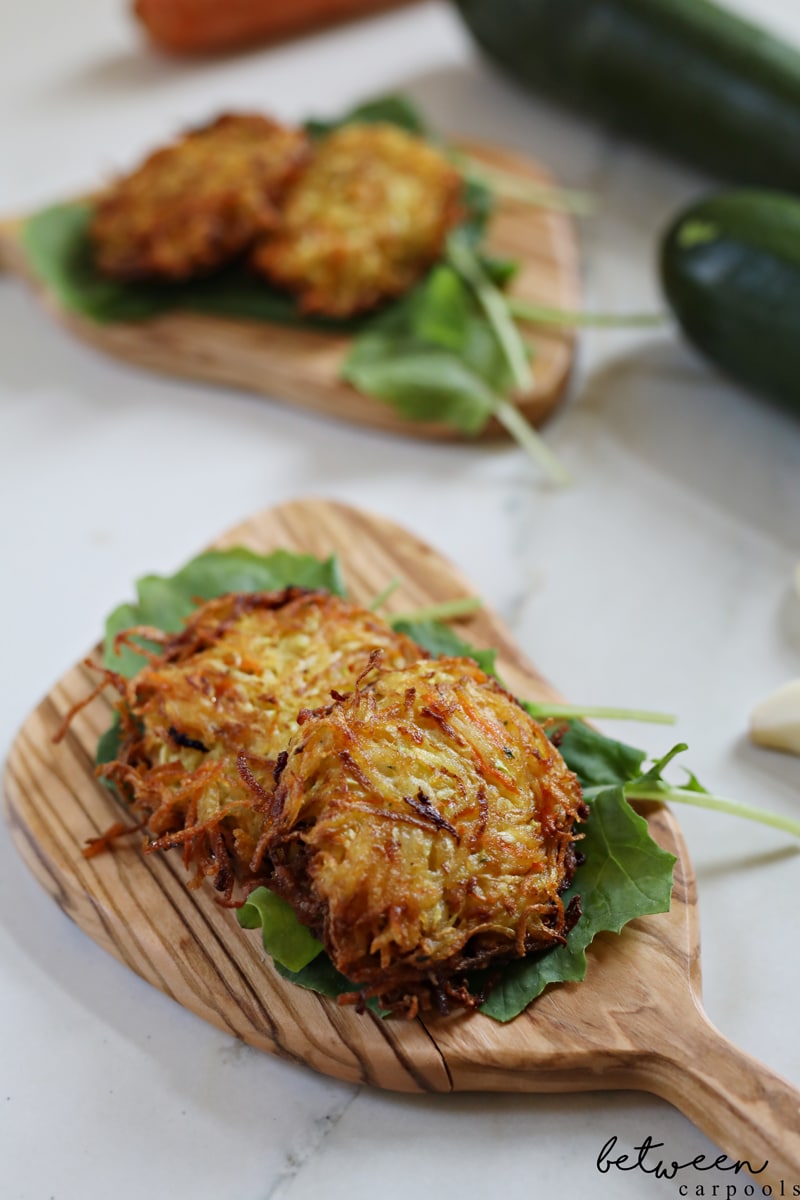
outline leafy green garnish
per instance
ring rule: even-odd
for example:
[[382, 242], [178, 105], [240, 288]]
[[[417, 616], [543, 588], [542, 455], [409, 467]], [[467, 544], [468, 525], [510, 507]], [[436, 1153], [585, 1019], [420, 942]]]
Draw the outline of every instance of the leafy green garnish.
[[478, 434], [497, 409], [499, 397], [511, 386], [511, 376], [501, 346], [466, 284], [450, 266], [443, 264], [435, 267], [426, 280], [391, 308], [373, 319], [355, 339], [342, 368], [343, 377], [359, 390], [390, 403], [400, 415], [408, 419], [445, 422], [469, 437]]
[[[785, 831], [800, 839], [800, 821], [716, 795], [704, 787], [693, 773], [687, 770], [687, 781], [684, 786], [676, 786], [663, 778], [662, 772], [675, 756], [688, 748], [684, 743], [674, 748], [639, 778], [624, 785], [624, 792], [627, 800], [635, 800], [680, 803], [713, 811], [721, 812]], [[591, 798], [593, 790], [590, 786], [586, 791], [587, 798]]]
[[137, 601], [117, 606], [107, 620], [104, 644], [104, 663], [109, 668], [129, 678], [143, 666], [144, 658], [126, 645], [115, 652], [114, 640], [118, 633], [137, 625], [154, 627], [169, 632], [178, 630], [199, 601], [207, 600], [228, 592], [275, 590], [290, 586], [324, 590], [344, 596], [344, 585], [336, 556], [323, 560], [282, 550], [264, 556], [241, 547], [231, 549], [210, 551], [198, 556], [172, 576], [148, 575], [136, 582]]
[[120, 745], [120, 720], [119, 713], [115, 713], [110, 727], [99, 737], [95, 757], [95, 764], [100, 765], [113, 761], [118, 757]]
[[587, 327], [592, 328], [657, 328], [664, 325], [667, 318], [664, 312], [632, 313], [619, 313], [585, 312], [561, 309], [550, 306], [536, 304], [510, 296], [507, 301], [508, 309], [512, 316], [521, 320], [535, 324], [571, 328]]
[[169, 311], [181, 310], [347, 332], [359, 326], [357, 321], [338, 321], [308, 316], [300, 312], [292, 297], [275, 289], [241, 265], [235, 265], [206, 278], [179, 283], [157, 282], [123, 282], [106, 279], [95, 268], [89, 234], [93, 208], [84, 201], [52, 206], [29, 217], [25, 223], [22, 236], [28, 262], [38, 278], [48, 286], [64, 308], [102, 324], [148, 320]]
[[645, 752], [606, 736], [580, 722], [573, 722], [560, 739], [559, 748], [565, 760], [578, 777], [583, 788], [595, 785], [612, 785], [623, 784], [641, 775], [646, 756]]
[[38, 278], [52, 290], [63, 307], [100, 322], [139, 320], [155, 316], [174, 306], [172, 292], [161, 285], [139, 284], [121, 284], [102, 278], [95, 268], [88, 233], [93, 208], [85, 202], [52, 206], [29, 217], [23, 226], [22, 237], [28, 263]]
[[404, 613], [392, 615], [386, 619], [395, 628], [400, 621], [434, 621], [440, 623], [449, 621], [472, 614], [482, 607], [482, 601], [477, 596], [460, 596], [450, 600], [432, 603]]
[[[360, 988], [336, 969], [321, 945], [298, 919], [290, 905], [265, 887], [259, 887], [250, 893], [245, 903], [237, 911], [237, 918], [241, 928], [252, 929], [261, 928], [263, 946], [281, 976], [294, 984], [332, 998], [348, 992], [357, 992]], [[370, 1000], [367, 1005], [379, 1015], [383, 1015], [376, 1001]]]
[[434, 657], [467, 657], [472, 659], [488, 674], [496, 677], [496, 651], [492, 649], [480, 649], [465, 641], [448, 626], [439, 621], [423, 620], [410, 621], [401, 619], [393, 623], [395, 629], [409, 637]]
[[[449, 261], [434, 268], [423, 283], [374, 319], [355, 337], [341, 373], [356, 389], [384, 400], [406, 419], [444, 422], [468, 437], [480, 433], [490, 418], [496, 418], [553, 481], [563, 485], [569, 478], [557, 459], [508, 398], [513, 387], [528, 387], [531, 381], [526, 351], [487, 264], [474, 249], [470, 234], [463, 229], [450, 242]], [[495, 273], [507, 277], [507, 268], [495, 263]]]
[[513, 386], [524, 391], [528, 391], [534, 382], [525, 345], [509, 312], [506, 299], [485, 271], [470, 242], [459, 230], [448, 238], [447, 258], [452, 267], [466, 282], [483, 312], [500, 346], [509, 370]]
[[586, 705], [582, 706], [563, 704], [552, 702], [534, 702], [522, 701], [522, 707], [538, 721], [551, 719], [584, 720], [588, 718], [603, 719], [626, 720], [656, 724], [676, 724], [675, 715], [656, 711], [603, 706]]
[[490, 188], [496, 195], [538, 208], [568, 212], [578, 216], [585, 216], [592, 212], [595, 206], [595, 197], [587, 192], [544, 185], [538, 185], [514, 172], [488, 164], [482, 159], [477, 159], [464, 151], [450, 148], [450, 159], [462, 170], [468, 180]]
[[264, 949], [274, 961], [293, 973], [299, 972], [315, 959], [323, 950], [322, 944], [314, 938], [308, 928], [300, 923], [292, 907], [284, 900], [264, 887], [258, 887], [249, 894], [245, 903], [236, 911], [239, 925], [247, 929], [261, 928]]
[[[333, 998], [349, 992], [353, 993], [359, 991], [359, 986], [350, 981], [336, 969], [327, 955], [323, 953], [298, 972], [293, 972], [279, 963], [275, 964], [278, 974], [288, 981], [322, 995]], [[373, 998], [366, 1001], [366, 1007], [379, 1016], [390, 1015], [381, 1008], [376, 1000]]]
[[312, 118], [306, 121], [304, 127], [309, 135], [316, 138], [321, 138], [348, 124], [355, 123], [363, 124], [386, 123], [395, 125], [410, 133], [423, 137], [430, 137], [430, 132], [419, 111], [406, 95], [399, 94], [391, 94], [362, 103], [351, 109], [343, 115], [333, 119]]

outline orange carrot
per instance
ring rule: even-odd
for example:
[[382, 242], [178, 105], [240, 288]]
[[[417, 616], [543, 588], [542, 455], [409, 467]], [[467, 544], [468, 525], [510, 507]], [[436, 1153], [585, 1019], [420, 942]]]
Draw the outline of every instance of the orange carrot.
[[226, 50], [265, 40], [274, 40], [338, 21], [397, 6], [408, 0], [134, 0], [134, 13], [145, 28], [151, 41], [160, 48], [176, 54], [200, 54]]

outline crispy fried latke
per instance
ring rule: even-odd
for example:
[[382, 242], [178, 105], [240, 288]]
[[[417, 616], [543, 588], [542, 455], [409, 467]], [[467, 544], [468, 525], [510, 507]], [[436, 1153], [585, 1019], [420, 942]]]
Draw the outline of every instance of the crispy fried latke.
[[279, 230], [258, 244], [253, 255], [254, 266], [274, 283], [296, 293], [304, 311], [344, 317], [373, 308], [382, 301], [405, 292], [442, 253], [447, 233], [460, 218], [461, 177], [442, 154], [421, 139], [389, 124], [353, 125], [335, 131], [319, 144], [311, 161], [292, 185], [285, 200]]
[[181, 280], [213, 271], [245, 251], [257, 237], [277, 224], [277, 206], [284, 190], [309, 153], [308, 139], [301, 130], [286, 128], [263, 116], [228, 114], [151, 154], [134, 172], [118, 181], [98, 202], [90, 229], [96, 264], [103, 274], [120, 280], [155, 279]]
[[319, 714], [305, 714], [282, 770], [258, 853], [271, 868], [270, 887], [289, 901], [323, 943], [336, 968], [361, 988], [359, 998], [377, 996], [381, 1007], [414, 1016], [419, 1007], [471, 1006], [465, 975], [475, 968], [498, 964], [562, 942], [577, 911], [565, 911], [561, 896], [575, 869], [574, 823], [587, 815], [578, 782], [544, 732], [509, 693], [466, 658], [421, 661], [405, 669], [386, 672]]
[[250, 865], [272, 798], [275, 772], [297, 723], [299, 709], [319, 706], [355, 686], [359, 677], [379, 657], [390, 667], [401, 667], [420, 658], [420, 647], [371, 612], [332, 595], [293, 588], [281, 592], [232, 594], [206, 602], [193, 613], [180, 633], [162, 636], [163, 650], [131, 680], [115, 679], [123, 694], [120, 704], [121, 744], [118, 759], [103, 766], [100, 773], [118, 786], [147, 825], [153, 850], [183, 844], [186, 865], [196, 867], [196, 883], [208, 875], [229, 900], [236, 882], [253, 883]]

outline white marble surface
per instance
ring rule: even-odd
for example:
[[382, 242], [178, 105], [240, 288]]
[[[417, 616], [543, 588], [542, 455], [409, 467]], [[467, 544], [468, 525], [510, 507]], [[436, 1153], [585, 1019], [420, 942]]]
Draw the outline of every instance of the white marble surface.
[[[314, 418], [250, 396], [154, 378], [104, 360], [53, 328], [14, 280], [0, 281], [0, 453], [3, 664], [0, 697], [0, 753], [36, 700], [97, 635], [104, 615], [141, 572], [173, 568], [216, 532], [253, 510], [305, 492], [335, 496], [400, 519], [448, 553], [510, 621], [524, 649], [572, 699], [676, 710], [695, 770], [715, 789], [786, 813], [798, 813], [800, 762], [751, 749], [742, 734], [754, 701], [800, 670], [800, 603], [791, 593], [791, 570], [800, 556], [800, 424], [715, 378], [672, 334], [586, 334], [570, 401], [547, 433], [579, 482], [566, 493], [545, 490], [514, 447], [439, 447], [388, 438]], [[677, 1184], [597, 1174], [595, 1156], [612, 1132], [628, 1147], [649, 1133], [682, 1160], [707, 1147], [706, 1140], [669, 1106], [641, 1095], [403, 1097], [343, 1085], [251, 1051], [184, 1012], [107, 957], [58, 911], [0, 837], [0, 1147], [3, 1200], [137, 1200], [144, 1195], [239, 1200], [475, 1195], [616, 1197], [677, 1196]], [[140, 47], [118, 0], [30, 0], [22, 7], [5, 2], [0, 77], [0, 211], [16, 212], [85, 187], [135, 158], [172, 128], [226, 108], [261, 106], [288, 118], [338, 109], [365, 94], [408, 88], [442, 129], [475, 133], [537, 153], [568, 182], [600, 194], [601, 212], [583, 228], [587, 304], [607, 308], [647, 308], [658, 301], [653, 266], [655, 239], [669, 215], [707, 183], [523, 97], [475, 61], [457, 21], [444, 4], [428, 4], [272, 50], [197, 66], [155, 60]], [[795, 1016], [800, 980], [796, 903], [800, 859], [784, 835], [685, 809], [680, 815], [699, 875], [707, 1012], [729, 1037], [800, 1085], [800, 1047]], [[740, 0], [739, 6], [800, 40], [800, 11], [792, 0]], [[620, 728], [618, 733], [658, 751], [672, 731]]]

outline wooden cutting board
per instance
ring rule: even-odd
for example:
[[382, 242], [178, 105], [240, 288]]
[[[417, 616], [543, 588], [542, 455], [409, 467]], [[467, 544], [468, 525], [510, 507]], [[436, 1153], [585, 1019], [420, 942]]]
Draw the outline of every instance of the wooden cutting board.
[[[647, 814], [654, 837], [678, 856], [671, 912], [634, 921], [621, 935], [600, 935], [590, 947], [587, 981], [552, 987], [517, 1019], [503, 1026], [478, 1013], [403, 1021], [362, 1014], [280, 979], [263, 953], [259, 934], [240, 930], [232, 912], [218, 905], [210, 888], [188, 891], [179, 854], [142, 856], [137, 839], [87, 861], [81, 847], [120, 818], [120, 808], [92, 774], [97, 737], [110, 723], [110, 703], [100, 696], [75, 719], [64, 743], [54, 746], [51, 739], [69, 708], [92, 688], [96, 678], [81, 665], [66, 674], [25, 722], [12, 747], [5, 778], [6, 812], [12, 838], [34, 874], [56, 901], [97, 943], [166, 994], [215, 1025], [257, 1047], [346, 1080], [406, 1091], [498, 1090], [540, 1092], [628, 1088], [650, 1091], [675, 1104], [733, 1158], [769, 1163], [758, 1183], [800, 1178], [800, 1096], [790, 1085], [732, 1046], [709, 1023], [702, 1011], [695, 880], [677, 823], [666, 808], [650, 805]], [[398, 611], [471, 593], [468, 583], [435, 551], [395, 524], [337, 504], [307, 499], [264, 512], [219, 538], [217, 546], [244, 545], [265, 553], [281, 546], [318, 555], [340, 554], [352, 598], [365, 604], [396, 576], [403, 582], [386, 607]], [[501, 621], [486, 609], [469, 622], [468, 637], [478, 645], [497, 647], [499, 672], [517, 694], [534, 700], [558, 697], [519, 653]]]
[[[78, 338], [117, 358], [162, 373], [236, 387], [273, 397], [330, 416], [396, 433], [420, 437], [457, 440], [459, 436], [448, 424], [404, 420], [386, 403], [360, 393], [340, 379], [340, 367], [351, 343], [347, 337], [263, 322], [175, 312], [144, 321], [102, 325], [64, 309], [55, 295], [32, 277], [21, 236], [24, 219], [0, 222], [0, 265], [31, 283], [48, 312]], [[568, 310], [579, 308], [578, 252], [572, 221], [564, 213], [537, 208], [512, 200], [501, 200], [491, 221], [488, 245], [493, 252], [519, 260], [521, 268], [511, 288], [512, 293], [532, 302]], [[530, 326], [530, 340], [535, 343], [534, 386], [528, 394], [518, 397], [519, 407], [531, 422], [540, 423], [554, 410], [564, 394], [573, 359], [574, 339], [572, 332]], [[545, 169], [532, 160], [492, 146], [471, 144], [463, 147], [487, 164], [499, 167], [538, 188], [557, 186]], [[502, 432], [494, 421], [484, 430], [484, 436]]]

